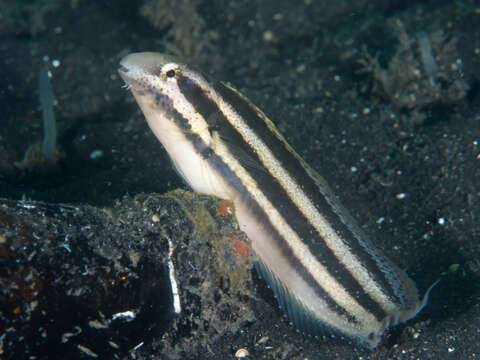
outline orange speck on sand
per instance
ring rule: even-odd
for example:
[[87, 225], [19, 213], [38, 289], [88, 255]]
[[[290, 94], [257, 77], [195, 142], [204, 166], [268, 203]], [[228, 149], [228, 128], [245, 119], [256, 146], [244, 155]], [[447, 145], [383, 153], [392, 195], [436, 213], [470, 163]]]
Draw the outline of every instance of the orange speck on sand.
[[244, 260], [245, 259], [250, 255], [250, 249], [247, 243], [240, 238], [234, 238], [233, 240], [234, 252], [241, 256]]
[[222, 200], [218, 202], [218, 206], [217, 213], [218, 215], [223, 217], [224, 216], [231, 215], [233, 210], [233, 203], [230, 201], [226, 200]]

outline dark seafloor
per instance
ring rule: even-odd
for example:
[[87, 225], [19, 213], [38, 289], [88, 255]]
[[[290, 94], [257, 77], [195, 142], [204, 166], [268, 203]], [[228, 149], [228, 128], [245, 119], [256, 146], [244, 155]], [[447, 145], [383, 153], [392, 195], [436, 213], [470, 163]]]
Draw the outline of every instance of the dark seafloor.
[[[29, 2], [0, 0], [0, 101], [2, 112], [0, 131], [0, 359], [235, 359], [246, 353], [253, 359], [480, 359], [480, 1], [314, 1], [230, 1], [148, 0], [140, 1], [34, 0]], [[117, 73], [119, 59], [133, 51], [155, 51], [175, 53], [221, 80], [229, 81], [268, 114], [299, 153], [327, 180], [344, 204], [390, 258], [407, 271], [423, 293], [437, 278], [442, 279], [432, 292], [428, 306], [413, 320], [388, 332], [376, 350], [369, 351], [337, 338], [312, 339], [297, 333], [283, 317], [269, 289], [250, 269], [248, 242], [237, 229], [227, 203], [190, 193], [179, 178]], [[38, 151], [43, 134], [37, 76], [42, 65], [50, 69], [59, 144], [53, 161], [46, 161]], [[183, 313], [175, 315], [168, 270], [173, 263]]]

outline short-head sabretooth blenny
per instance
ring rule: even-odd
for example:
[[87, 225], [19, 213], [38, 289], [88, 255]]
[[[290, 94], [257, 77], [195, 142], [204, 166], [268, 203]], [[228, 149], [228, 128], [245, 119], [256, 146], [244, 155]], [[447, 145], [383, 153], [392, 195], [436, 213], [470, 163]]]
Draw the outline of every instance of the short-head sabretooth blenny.
[[192, 69], [174, 57], [157, 53], [133, 53], [122, 59], [119, 72], [141, 108], [151, 129], [167, 151], [178, 171], [195, 191], [232, 201], [240, 228], [245, 232], [258, 259], [255, 267], [271, 287], [290, 320], [303, 332], [313, 335], [324, 334], [329, 332], [338, 333], [370, 348], [376, 347], [386, 329], [413, 318], [426, 304], [429, 292], [420, 300], [415, 285], [405, 272], [396, 266], [371, 244], [361, 229], [341, 205], [324, 180], [300, 158], [262, 111], [236, 90], [224, 83], [215, 81]]

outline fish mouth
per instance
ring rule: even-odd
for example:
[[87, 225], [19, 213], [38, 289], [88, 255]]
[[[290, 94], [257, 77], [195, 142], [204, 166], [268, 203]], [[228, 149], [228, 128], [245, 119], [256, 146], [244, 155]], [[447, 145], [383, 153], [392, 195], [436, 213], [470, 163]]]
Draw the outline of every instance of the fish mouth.
[[126, 73], [130, 70], [126, 67], [126, 66], [121, 63], [120, 62], [120, 66], [118, 70], [121, 73], [119, 74]]
[[135, 81], [131, 76], [129, 73], [130, 69], [125, 66], [121, 63], [120, 64], [120, 68], [119, 66], [118, 72], [120, 76], [123, 80], [124, 81], [126, 86], [128, 87], [132, 86], [135, 82]]

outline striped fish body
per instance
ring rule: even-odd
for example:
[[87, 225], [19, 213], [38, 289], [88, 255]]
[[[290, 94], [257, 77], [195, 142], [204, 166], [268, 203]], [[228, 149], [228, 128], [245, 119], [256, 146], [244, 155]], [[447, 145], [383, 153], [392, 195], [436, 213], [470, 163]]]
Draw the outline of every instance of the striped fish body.
[[226, 84], [211, 80], [171, 56], [155, 53], [134, 53], [122, 59], [119, 72], [141, 108], [153, 132], [166, 149], [179, 172], [195, 191], [232, 201], [239, 226], [247, 235], [258, 258], [257, 269], [268, 282], [289, 318], [301, 331], [314, 335], [330, 332], [338, 333], [370, 348], [377, 346], [385, 329], [414, 317], [425, 305], [427, 298], [419, 299], [415, 285], [405, 272], [400, 269], [373, 247], [359, 227], [343, 208], [324, 180], [300, 158], [284, 139], [274, 125], [262, 112], [240, 93]]

